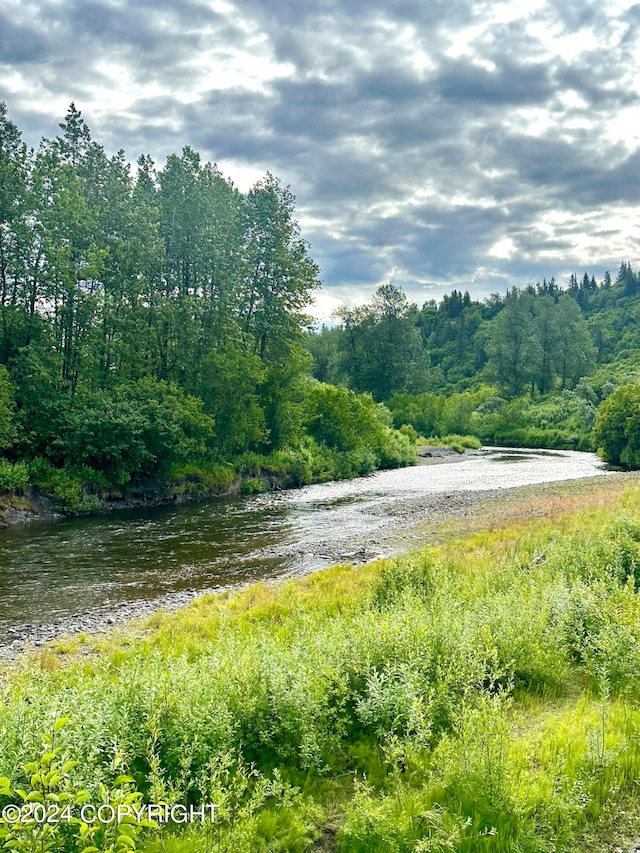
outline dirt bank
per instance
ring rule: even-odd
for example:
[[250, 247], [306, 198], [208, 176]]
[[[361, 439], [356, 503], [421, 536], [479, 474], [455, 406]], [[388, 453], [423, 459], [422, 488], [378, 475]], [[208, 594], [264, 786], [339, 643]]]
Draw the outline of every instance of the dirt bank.
[[60, 512], [56, 511], [54, 504], [50, 499], [40, 494], [36, 489], [28, 488], [15, 493], [10, 491], [0, 495], [0, 529], [18, 525], [26, 524], [36, 521], [51, 521], [63, 516]]

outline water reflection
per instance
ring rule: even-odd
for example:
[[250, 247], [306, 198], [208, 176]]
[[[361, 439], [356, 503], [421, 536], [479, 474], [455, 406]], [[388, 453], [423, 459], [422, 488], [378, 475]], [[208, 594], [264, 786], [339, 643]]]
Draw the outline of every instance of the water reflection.
[[319, 568], [336, 561], [328, 545], [338, 536], [345, 542], [384, 526], [394, 504], [427, 494], [449, 495], [461, 490], [480, 491], [604, 474], [604, 467], [594, 455], [567, 451], [493, 450], [457, 461], [377, 473], [357, 480], [315, 485], [296, 491], [170, 507], [120, 512], [107, 516], [32, 525], [0, 533], [0, 631], [26, 623], [47, 622], [122, 602], [155, 599], [173, 592], [208, 589]]

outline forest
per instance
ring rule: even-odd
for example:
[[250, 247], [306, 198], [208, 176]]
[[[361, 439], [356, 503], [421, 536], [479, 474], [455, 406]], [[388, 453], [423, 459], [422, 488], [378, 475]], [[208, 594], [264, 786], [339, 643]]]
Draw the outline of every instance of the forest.
[[[407, 424], [423, 437], [471, 434], [490, 444], [592, 450], [602, 446], [600, 426], [594, 431], [599, 406], [619, 386], [631, 386], [638, 381], [640, 278], [629, 262], [623, 262], [615, 279], [607, 271], [600, 282], [585, 272], [582, 279], [573, 274], [563, 289], [554, 279], [511, 289], [479, 302], [467, 293], [455, 290], [438, 303], [432, 299], [420, 308], [409, 301], [401, 287], [391, 283], [380, 286], [368, 305], [338, 310], [335, 327], [325, 326], [310, 336], [309, 345], [314, 357], [314, 375], [323, 382], [343, 384], [360, 393], [367, 392], [390, 408], [397, 428]], [[634, 464], [630, 455], [620, 460], [621, 449], [603, 454], [612, 461]], [[625, 412], [637, 426], [637, 407], [625, 406]], [[603, 418], [614, 405], [614, 401], [605, 408]]]
[[246, 491], [265, 489], [270, 480], [283, 486], [370, 472], [378, 467], [408, 464], [416, 454], [409, 439], [392, 428], [390, 412], [368, 396], [320, 383], [311, 376], [312, 359], [304, 340], [312, 322], [306, 311], [320, 282], [318, 265], [311, 258], [294, 215], [294, 196], [270, 173], [244, 194], [188, 146], [158, 169], [148, 156], [140, 156], [134, 178], [123, 151], [112, 157], [93, 139], [81, 114], [72, 103], [55, 140], [42, 140], [37, 152], [26, 148], [4, 105], [0, 106], [0, 450], [0, 487], [7, 489], [38, 485], [68, 511], [92, 511], [102, 494], [118, 497], [142, 483], [170, 484], [197, 494], [227, 487], [240, 474]]
[[[67, 512], [92, 512], [106, 499], [121, 500], [134, 493], [196, 496], [224, 490], [240, 482], [245, 493], [351, 476], [414, 462], [416, 440], [462, 433], [492, 444], [600, 450], [607, 460], [634, 466], [640, 458], [640, 421], [632, 392], [616, 393], [597, 422], [598, 407], [618, 388], [637, 381], [640, 276], [624, 261], [616, 277], [572, 276], [564, 288], [552, 278], [479, 301], [458, 290], [418, 307], [393, 281], [381, 285], [367, 305], [339, 309], [332, 324], [317, 330], [307, 312], [320, 285], [320, 271], [296, 222], [294, 194], [269, 172], [245, 194], [189, 146], [160, 166], [141, 154], [134, 174], [123, 150], [110, 157], [92, 135], [79, 110], [72, 103], [55, 139], [42, 139], [38, 150], [28, 149], [3, 103], [0, 108], [0, 489], [13, 490], [35, 485]], [[621, 405], [627, 438], [621, 444], [607, 440], [611, 420]]]

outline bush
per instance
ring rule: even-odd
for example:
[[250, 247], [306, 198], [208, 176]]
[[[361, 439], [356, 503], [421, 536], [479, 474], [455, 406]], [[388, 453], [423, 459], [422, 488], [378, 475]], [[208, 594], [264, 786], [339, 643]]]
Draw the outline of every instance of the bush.
[[632, 468], [640, 468], [640, 384], [624, 384], [615, 389], [599, 406], [593, 433], [593, 439], [599, 454], [606, 461]]
[[99, 391], [77, 395], [67, 407], [49, 455], [50, 460], [59, 467], [85, 466], [101, 471], [111, 485], [123, 485], [132, 480], [166, 479], [172, 466], [190, 461], [205, 452], [208, 441], [213, 434], [213, 420], [203, 413], [201, 401], [187, 395], [180, 389], [168, 383], [149, 378], [119, 386], [112, 391]]
[[475, 435], [467, 435], [449, 434], [441, 437], [426, 439], [424, 443], [428, 446], [448, 447], [459, 453], [463, 453], [465, 449], [478, 449], [483, 446], [481, 442]]
[[0, 491], [13, 491], [26, 488], [29, 483], [29, 469], [27, 464], [23, 462], [11, 463], [5, 459], [0, 459]]
[[174, 465], [168, 473], [168, 478], [172, 481], [183, 481], [188, 484], [202, 487], [196, 491], [206, 494], [229, 489], [237, 478], [237, 473], [233, 465], [225, 463], [208, 462], [204, 461], [200, 463], [190, 462]]
[[419, 436], [418, 432], [409, 424], [402, 424], [399, 429], [399, 432], [406, 436], [415, 444], [418, 442]]
[[31, 482], [53, 499], [60, 510], [76, 515], [89, 514], [96, 511], [100, 505], [100, 500], [98, 496], [88, 491], [87, 486], [91, 485], [106, 486], [106, 480], [101, 473], [87, 468], [71, 469], [55, 467], [45, 460], [37, 458], [29, 464]]
[[244, 495], [248, 495], [266, 492], [268, 488], [266, 481], [262, 478], [248, 478], [241, 483], [241, 493]]

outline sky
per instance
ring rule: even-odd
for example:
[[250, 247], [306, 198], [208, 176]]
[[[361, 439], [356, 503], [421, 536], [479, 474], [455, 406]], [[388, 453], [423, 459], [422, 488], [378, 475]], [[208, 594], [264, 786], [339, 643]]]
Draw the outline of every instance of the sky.
[[616, 272], [624, 259], [637, 264], [640, 173], [640, 76], [638, 72], [640, 5], [616, 0], [508, 0], [237, 0], [0, 0], [0, 96], [30, 147], [56, 134], [70, 103], [75, 101], [94, 137], [111, 154], [122, 148], [133, 164], [140, 153], [150, 153], [159, 165], [189, 144], [245, 191], [269, 170], [296, 195], [296, 215], [324, 284], [313, 313], [327, 319], [337, 306], [368, 301], [380, 283], [395, 281], [419, 304], [459, 288], [477, 298], [554, 276], [563, 285], [571, 274]]

